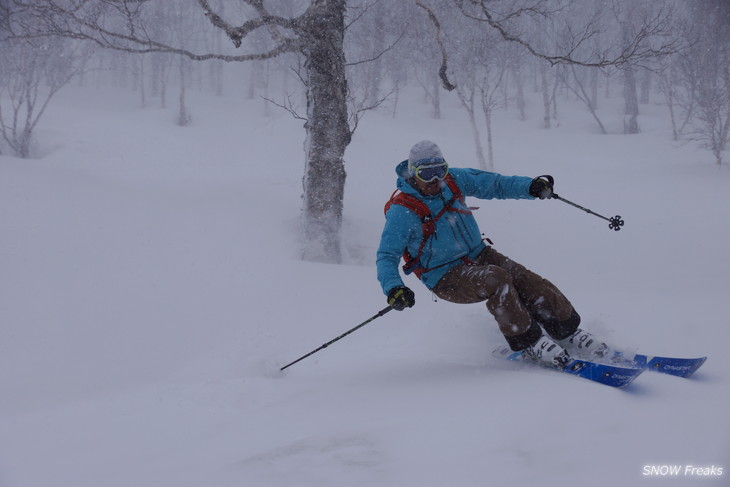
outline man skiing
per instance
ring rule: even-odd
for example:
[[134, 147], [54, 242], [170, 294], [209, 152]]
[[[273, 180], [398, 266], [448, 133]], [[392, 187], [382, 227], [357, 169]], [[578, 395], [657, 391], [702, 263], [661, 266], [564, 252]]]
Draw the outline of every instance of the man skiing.
[[550, 282], [486, 245], [471, 209], [465, 204], [464, 197], [471, 196], [483, 199], [544, 199], [553, 196], [552, 178], [544, 176], [534, 178], [502, 175], [473, 169], [450, 168], [437, 145], [425, 139], [411, 147], [408, 159], [397, 165], [397, 189], [386, 206], [386, 221], [377, 253], [377, 272], [379, 281], [391, 307], [400, 311], [415, 304], [414, 292], [403, 284], [398, 268], [401, 257], [405, 259], [404, 272], [416, 274], [425, 286], [442, 299], [456, 303], [473, 303], [485, 301], [512, 351], [525, 351], [526, 356], [561, 369], [571, 361], [570, 353], [593, 358], [605, 356], [607, 345], [580, 328], [580, 317], [568, 299]]

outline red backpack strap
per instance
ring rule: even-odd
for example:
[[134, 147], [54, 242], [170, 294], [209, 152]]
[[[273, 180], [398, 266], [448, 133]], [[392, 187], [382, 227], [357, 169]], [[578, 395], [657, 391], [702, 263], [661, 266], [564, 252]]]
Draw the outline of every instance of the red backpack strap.
[[[430, 214], [430, 211], [424, 202], [418, 198], [410, 194], [400, 192], [397, 188], [386, 203], [384, 209], [385, 214], [393, 204], [398, 204], [407, 208], [415, 213], [422, 219]], [[452, 176], [448, 174], [445, 179], [446, 182], [453, 195], [452, 200], [454, 201], [459, 200], [465, 205], [463, 194], [460, 188]], [[451, 206], [449, 203], [447, 206]], [[454, 211], [452, 208], [450, 211]]]
[[451, 174], [447, 174], [445, 181], [456, 199], [461, 200], [463, 199], [463, 194], [460, 188]]
[[420, 257], [427, 241], [435, 232], [436, 219], [432, 217], [430, 210], [426, 204], [418, 198], [409, 194], [395, 191], [385, 206], [385, 214], [393, 204], [398, 204], [410, 210], [420, 218], [421, 222], [422, 240], [417, 254], [414, 258], [409, 254], [408, 250], [404, 248], [403, 258], [405, 262], [403, 269], [406, 274], [415, 273], [419, 280], [421, 275], [425, 270], [420, 264]]
[[400, 192], [400, 193], [392, 195], [390, 200], [386, 203], [385, 210], [386, 214], [392, 204], [398, 204], [410, 210], [420, 218], [422, 223], [422, 233], [426, 238], [431, 236], [435, 231], [435, 223], [436, 219], [432, 218], [430, 210], [426, 204], [418, 198], [409, 194]]
[[[449, 211], [452, 211], [466, 214], [471, 213], [471, 210], [475, 210], [479, 207], [468, 207], [462, 192], [460, 188], [451, 174], [447, 174], [445, 181], [447, 184], [453, 195], [451, 200], [447, 206], [450, 206]], [[460, 201], [465, 208], [467, 208], [466, 210], [458, 209], [452, 207], [454, 201]]]
[[399, 190], [397, 188], [391, 195], [389, 199], [386, 203], [384, 209], [384, 214], [387, 214], [388, 211], [394, 202], [395, 197]]
[[421, 218], [425, 217], [427, 215], [431, 213], [426, 204], [421, 201], [421, 200], [414, 196], [406, 193], [398, 192], [400, 190], [396, 190], [391, 196], [385, 207], [385, 214], [393, 204], [398, 204], [407, 208], [415, 213]]

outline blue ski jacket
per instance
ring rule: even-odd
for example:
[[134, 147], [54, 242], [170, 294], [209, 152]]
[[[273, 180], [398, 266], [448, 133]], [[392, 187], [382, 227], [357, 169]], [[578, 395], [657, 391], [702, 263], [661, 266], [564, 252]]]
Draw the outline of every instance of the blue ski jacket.
[[[471, 213], [446, 211], [436, 223], [436, 231], [425, 244], [420, 259], [422, 268], [429, 269], [421, 275], [422, 283], [432, 289], [448, 270], [463, 263], [465, 259], [475, 259], [485, 247], [478, 224]], [[386, 214], [386, 221], [381, 237], [376, 259], [377, 275], [383, 291], [387, 295], [391, 289], [404, 285], [399, 270], [399, 264], [405, 249], [412, 256], [416, 256], [423, 239], [421, 219], [416, 213], [399, 204], [392, 204]], [[496, 173], [464, 168], [450, 168], [449, 173], [454, 179], [464, 197], [471, 196], [483, 199], [535, 199], [528, 193], [532, 178], [519, 176], [504, 176]], [[433, 216], [438, 215], [454, 194], [444, 182], [441, 192], [433, 196], [424, 196], [408, 182], [409, 174], [406, 160], [396, 166], [398, 190], [416, 197], [427, 205]], [[465, 210], [469, 209], [457, 200], [452, 206]]]

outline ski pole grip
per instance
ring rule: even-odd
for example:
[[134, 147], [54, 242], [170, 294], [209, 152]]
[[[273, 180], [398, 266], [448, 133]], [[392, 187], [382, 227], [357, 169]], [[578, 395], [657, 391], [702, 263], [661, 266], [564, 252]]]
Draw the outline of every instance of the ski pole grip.
[[545, 178], [549, 183], [551, 191], [551, 193], [548, 199], [557, 197], [557, 194], [554, 193], [554, 178], [550, 175], [542, 175], [537, 177], [537, 179], [541, 178]]
[[550, 175], [541, 175], [540, 178], [546, 178], [549, 182], [551, 187], [554, 187], [554, 178]]

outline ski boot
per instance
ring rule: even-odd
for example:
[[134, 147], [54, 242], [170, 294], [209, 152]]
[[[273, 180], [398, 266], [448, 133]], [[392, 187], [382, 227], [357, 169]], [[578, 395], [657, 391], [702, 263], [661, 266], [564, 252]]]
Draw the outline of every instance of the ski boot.
[[542, 364], [559, 369], [564, 369], [570, 363], [572, 359], [566, 350], [546, 335], [542, 335], [536, 343], [526, 348], [523, 352], [525, 356]]
[[572, 353], [581, 358], [594, 361], [609, 358], [610, 349], [606, 343], [598, 339], [591, 333], [579, 328], [567, 338], [557, 341], [558, 344]]

